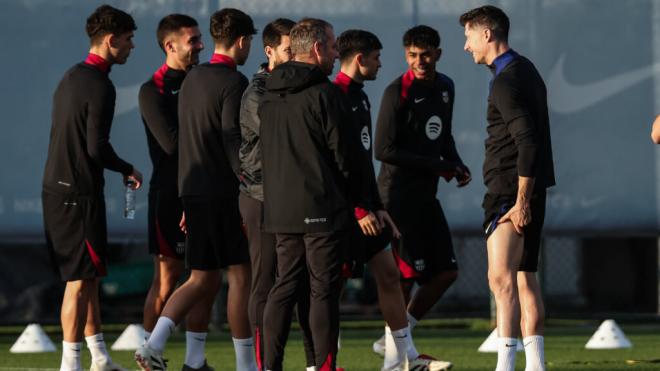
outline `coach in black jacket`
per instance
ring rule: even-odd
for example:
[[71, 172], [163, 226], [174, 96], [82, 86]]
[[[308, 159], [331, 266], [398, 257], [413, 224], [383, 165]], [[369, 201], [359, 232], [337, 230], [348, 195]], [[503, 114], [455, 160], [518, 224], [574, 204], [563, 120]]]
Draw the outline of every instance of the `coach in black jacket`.
[[349, 168], [351, 153], [356, 150], [357, 140], [350, 135], [347, 112], [343, 106], [341, 92], [328, 79], [337, 55], [332, 25], [317, 19], [303, 19], [290, 32], [292, 54], [296, 55], [294, 61], [283, 64], [274, 69], [266, 84], [267, 90], [259, 110], [261, 122], [262, 167], [264, 183], [264, 229], [276, 233], [277, 243], [278, 276], [269, 296], [264, 315], [265, 368], [269, 370], [281, 370], [285, 343], [297, 295], [307, 295], [300, 289], [306, 263], [309, 272], [310, 286], [310, 324], [315, 351], [316, 368], [328, 367], [334, 371], [338, 329], [338, 303], [341, 280], [339, 255], [344, 233], [350, 219], [349, 209], [353, 204], [350, 189], [360, 190], [359, 181], [352, 178], [355, 173]]

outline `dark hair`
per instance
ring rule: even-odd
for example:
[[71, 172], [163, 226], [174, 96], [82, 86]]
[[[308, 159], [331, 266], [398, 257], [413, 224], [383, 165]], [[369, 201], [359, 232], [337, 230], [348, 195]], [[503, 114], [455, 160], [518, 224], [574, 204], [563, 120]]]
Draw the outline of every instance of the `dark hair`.
[[351, 29], [343, 32], [337, 40], [337, 47], [341, 62], [354, 56], [359, 53], [366, 55], [373, 51], [382, 49], [383, 46], [376, 35], [370, 32], [362, 30]]
[[320, 44], [324, 44], [328, 42], [326, 31], [328, 28], [332, 29], [332, 25], [326, 21], [314, 18], [304, 18], [297, 23], [290, 31], [291, 47], [291, 52], [294, 54], [304, 54], [309, 53], [315, 42], [319, 42]]
[[282, 36], [288, 36], [291, 30], [294, 26], [295, 22], [289, 19], [285, 18], [279, 18], [266, 25], [263, 31], [262, 35], [263, 47], [269, 46], [274, 48], [280, 45]]
[[193, 18], [187, 15], [175, 13], [168, 15], [161, 19], [158, 25], [157, 32], [157, 37], [158, 43], [161, 49], [165, 51], [164, 41], [166, 37], [173, 33], [179, 32], [183, 28], [197, 27], [198, 25], [197, 21]]
[[441, 39], [439, 34], [436, 30], [431, 27], [424, 25], [418, 25], [406, 31], [403, 37], [403, 46], [405, 47], [416, 46], [422, 48], [439, 48]]
[[499, 8], [490, 5], [486, 5], [471, 10], [461, 15], [459, 19], [459, 23], [464, 26], [468, 23], [473, 26], [476, 25], [485, 27], [491, 30], [491, 31], [497, 39], [504, 41], [508, 41], [508, 36], [510, 24], [508, 16]]
[[119, 35], [136, 30], [137, 28], [134, 20], [131, 15], [121, 10], [115, 8], [109, 5], [101, 5], [87, 18], [86, 25], [86, 32], [89, 37], [92, 44], [98, 43], [102, 37], [108, 34]]
[[253, 35], [257, 33], [253, 21], [250, 16], [240, 10], [232, 8], [224, 8], [214, 13], [210, 19], [210, 33], [215, 42], [216, 43], [229, 48], [239, 37]]

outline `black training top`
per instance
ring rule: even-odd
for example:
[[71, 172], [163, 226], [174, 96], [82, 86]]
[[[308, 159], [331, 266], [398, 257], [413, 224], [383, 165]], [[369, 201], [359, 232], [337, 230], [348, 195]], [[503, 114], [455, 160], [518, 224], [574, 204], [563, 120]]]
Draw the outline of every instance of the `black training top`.
[[266, 232], [281, 233], [310, 233], [339, 231], [349, 227], [349, 210], [358, 203], [362, 184], [359, 175], [358, 161], [353, 160], [360, 142], [352, 135], [353, 129], [351, 125], [346, 125], [350, 120], [342, 93], [317, 66], [299, 62], [287, 62], [276, 67], [266, 82], [266, 92], [262, 99], [258, 112], [261, 124], [260, 131], [264, 193], [264, 228]]
[[372, 125], [371, 120], [370, 103], [367, 95], [363, 90], [363, 84], [358, 83], [342, 72], [338, 72], [334, 82], [345, 95], [353, 119], [352, 122], [355, 126], [354, 133], [359, 139], [361, 146], [358, 146], [364, 155], [364, 160], [361, 165], [361, 177], [363, 181], [363, 194], [361, 203], [362, 207], [358, 206], [355, 209], [355, 216], [358, 220], [367, 215], [369, 211], [375, 211], [383, 209], [383, 205], [378, 193], [378, 189], [375, 178], [375, 174], [372, 157]]
[[483, 169], [484, 182], [490, 193], [512, 195], [517, 193], [518, 183], [518, 176], [536, 178], [534, 191], [542, 190], [555, 184], [553, 160], [551, 145], [546, 89], [544, 82], [533, 64], [527, 58], [517, 55], [494, 77], [488, 99], [487, 126], [488, 137], [485, 142], [485, 159]]
[[396, 79], [387, 87], [383, 95], [377, 123], [375, 143], [375, 157], [382, 162], [378, 180], [379, 191], [383, 200], [386, 204], [392, 200], [426, 200], [436, 197], [439, 176], [451, 177], [455, 174], [457, 165], [463, 164], [457, 152], [451, 131], [454, 99], [454, 83], [448, 76], [437, 72], [434, 81], [415, 80], [412, 70]]
[[173, 69], [164, 64], [154, 74], [149, 80], [142, 85], [139, 94], [139, 103], [142, 120], [145, 126], [150, 156], [153, 168], [150, 184], [151, 188], [161, 191], [177, 193], [178, 141], [178, 98], [181, 85], [186, 75], [185, 71]]
[[248, 84], [247, 78], [236, 70], [236, 66], [232, 59], [216, 53], [210, 62], [193, 67], [188, 73], [181, 87], [179, 103], [179, 196], [190, 196], [233, 197], [238, 196], [238, 185], [239, 163], [238, 154], [241, 141], [239, 122], [239, 112], [242, 95]]
[[91, 54], [87, 60], [72, 67], [66, 72], [55, 91], [53, 100], [52, 123], [48, 152], [43, 181], [43, 190], [50, 193], [85, 196], [103, 195], [104, 180], [103, 173], [104, 168], [127, 175], [132, 174], [133, 166], [118, 157], [110, 143], [109, 136], [114, 113], [116, 93], [114, 86], [108, 76], [109, 68], [103, 59]]

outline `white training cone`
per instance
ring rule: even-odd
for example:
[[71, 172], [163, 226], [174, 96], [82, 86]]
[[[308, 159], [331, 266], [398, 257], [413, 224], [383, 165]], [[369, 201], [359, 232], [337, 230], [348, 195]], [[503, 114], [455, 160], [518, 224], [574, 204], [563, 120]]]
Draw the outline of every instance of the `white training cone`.
[[586, 349], [607, 349], [628, 348], [633, 347], [631, 343], [626, 337], [623, 332], [614, 320], [609, 319], [603, 322], [592, 336], [585, 346]]
[[135, 350], [141, 346], [144, 342], [144, 329], [142, 325], [136, 324], [132, 324], [127, 327], [113, 344], [111, 347], [112, 350]]
[[[499, 350], [497, 348], [498, 344], [497, 340], [498, 340], [497, 328], [495, 328], [481, 345], [478, 349], [479, 352], [490, 353], [495, 353]], [[519, 352], [524, 350], [524, 349], [519, 338], [516, 350]]]
[[29, 324], [10, 349], [10, 353], [26, 353], [49, 352], [55, 352], [56, 350], [55, 346], [46, 334], [40, 325], [36, 324]]

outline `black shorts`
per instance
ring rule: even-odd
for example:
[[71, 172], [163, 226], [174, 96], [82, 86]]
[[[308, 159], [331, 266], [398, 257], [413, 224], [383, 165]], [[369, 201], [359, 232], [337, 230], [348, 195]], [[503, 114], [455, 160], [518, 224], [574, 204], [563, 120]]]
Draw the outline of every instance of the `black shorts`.
[[392, 200], [387, 204], [387, 209], [402, 234], [401, 239], [392, 241], [393, 252], [402, 278], [413, 280], [423, 284], [441, 272], [454, 271], [458, 269], [451, 236], [448, 224], [438, 200], [434, 198], [429, 200], [411, 202], [399, 200]]
[[148, 228], [149, 248], [149, 253], [153, 255], [162, 255], [179, 260], [183, 260], [185, 256], [185, 233], [182, 232], [179, 226], [183, 211], [183, 206], [181, 200], [175, 192], [160, 191], [156, 189], [150, 189], [149, 194]]
[[242, 221], [239, 213], [238, 202], [238, 197], [226, 198], [220, 198], [197, 196], [187, 196], [182, 199], [185, 212], [187, 232], [186, 237], [186, 268], [200, 270], [215, 270], [250, 262], [246, 238], [242, 226]]
[[[524, 245], [522, 258], [518, 271], [535, 272], [538, 270], [538, 259], [544, 222], [546, 203], [546, 192], [541, 192], [533, 195], [530, 204], [532, 216], [531, 223], [523, 228], [524, 238]], [[485, 218], [483, 226], [486, 239], [490, 236], [497, 226], [498, 219], [505, 214], [516, 203], [516, 195], [499, 195], [487, 193], [482, 204], [485, 214]]]
[[387, 248], [392, 240], [392, 230], [387, 226], [378, 236], [365, 236], [356, 220], [352, 224], [347, 243], [345, 243], [342, 256], [343, 260], [342, 273], [342, 277], [347, 278], [360, 278], [364, 272], [364, 265], [370, 261], [375, 255]]
[[86, 197], [60, 195], [43, 192], [42, 197], [45, 230], [47, 245], [53, 264], [59, 272], [63, 281], [73, 281], [85, 279], [91, 279], [107, 275], [106, 261], [107, 233], [105, 203], [103, 195]]

